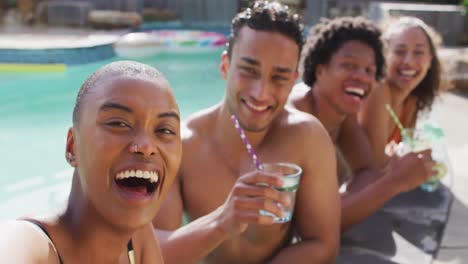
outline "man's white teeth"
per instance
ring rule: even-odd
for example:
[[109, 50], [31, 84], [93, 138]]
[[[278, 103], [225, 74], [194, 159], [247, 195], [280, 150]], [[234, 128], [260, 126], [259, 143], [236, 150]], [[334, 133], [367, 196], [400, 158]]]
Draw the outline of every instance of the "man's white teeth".
[[157, 183], [159, 179], [158, 173], [152, 171], [132, 170], [127, 170], [119, 173], [118, 173], [116, 177], [118, 180], [133, 177], [147, 179], [151, 182], [153, 183]]
[[358, 88], [350, 87], [345, 89], [346, 92], [351, 94], [360, 96], [360, 97], [364, 96], [365, 92], [365, 90], [361, 88]]
[[267, 109], [269, 107], [267, 106], [258, 106], [253, 104], [248, 101], [246, 101], [247, 105], [257, 111], [263, 111]]
[[414, 70], [402, 70], [401, 69], [400, 74], [407, 77], [413, 77], [416, 73], [416, 71]]

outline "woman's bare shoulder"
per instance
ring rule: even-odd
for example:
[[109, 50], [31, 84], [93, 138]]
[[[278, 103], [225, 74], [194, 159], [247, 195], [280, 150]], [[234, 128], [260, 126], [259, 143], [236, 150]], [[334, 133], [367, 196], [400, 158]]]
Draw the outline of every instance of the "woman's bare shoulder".
[[3, 221], [0, 225], [0, 232], [2, 235], [0, 238], [0, 253], [4, 262], [6, 263], [58, 263], [58, 260], [54, 245], [45, 233], [37, 226], [31, 222], [20, 220], [12, 220], [10, 221]]

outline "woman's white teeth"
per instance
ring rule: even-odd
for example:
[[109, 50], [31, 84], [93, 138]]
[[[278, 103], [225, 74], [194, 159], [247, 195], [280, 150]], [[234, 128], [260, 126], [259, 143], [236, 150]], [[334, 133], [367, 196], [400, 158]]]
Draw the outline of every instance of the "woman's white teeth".
[[263, 111], [267, 109], [269, 107], [267, 106], [258, 106], [253, 104], [248, 101], [246, 101], [247, 105], [257, 111]]
[[414, 70], [401, 70], [400, 73], [401, 75], [409, 77], [413, 77], [416, 73], [416, 71]]
[[358, 88], [350, 87], [345, 89], [346, 92], [351, 94], [360, 96], [360, 97], [364, 96], [365, 92], [365, 90], [361, 88]]
[[159, 179], [158, 173], [152, 171], [132, 170], [127, 170], [119, 173], [118, 173], [116, 177], [118, 180], [133, 177], [147, 179], [151, 182], [153, 183], [157, 183]]

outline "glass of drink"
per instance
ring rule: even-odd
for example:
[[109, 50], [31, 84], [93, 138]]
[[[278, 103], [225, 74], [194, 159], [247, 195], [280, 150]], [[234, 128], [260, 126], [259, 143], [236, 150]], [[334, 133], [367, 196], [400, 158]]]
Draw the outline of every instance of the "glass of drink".
[[283, 217], [279, 217], [269, 212], [260, 209], [260, 214], [270, 216], [274, 218], [275, 223], [284, 223], [290, 221], [292, 217], [294, 209], [295, 203], [296, 193], [299, 186], [300, 178], [302, 174], [302, 169], [297, 165], [290, 163], [286, 163], [281, 162], [277, 163], [262, 163], [263, 171], [272, 173], [281, 176], [283, 180], [283, 186], [276, 189], [287, 194], [290, 198], [291, 203], [287, 206], [280, 205], [283, 210]]
[[437, 174], [433, 176], [427, 181], [421, 185], [421, 189], [428, 192], [433, 192], [438, 188], [440, 179], [446, 176], [448, 172], [448, 167], [449, 161], [445, 146], [442, 141], [443, 134], [436, 134], [443, 132], [439, 132], [430, 127], [425, 126], [423, 129], [407, 129], [407, 131], [409, 138], [404, 138], [403, 141], [398, 144], [396, 151], [396, 155], [402, 156], [410, 152], [417, 152], [432, 148], [432, 158], [437, 164], [433, 167], [437, 172]]

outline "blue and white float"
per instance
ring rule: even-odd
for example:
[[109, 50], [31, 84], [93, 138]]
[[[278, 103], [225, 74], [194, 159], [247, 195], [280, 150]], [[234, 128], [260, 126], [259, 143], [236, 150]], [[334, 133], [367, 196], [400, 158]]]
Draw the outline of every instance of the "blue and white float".
[[129, 33], [121, 37], [114, 45], [114, 49], [117, 55], [126, 58], [138, 58], [152, 56], [165, 51], [168, 52], [199, 52], [209, 50], [224, 48], [226, 44], [227, 40], [226, 36], [220, 33], [203, 31], [187, 30], [157, 30], [153, 31]]

